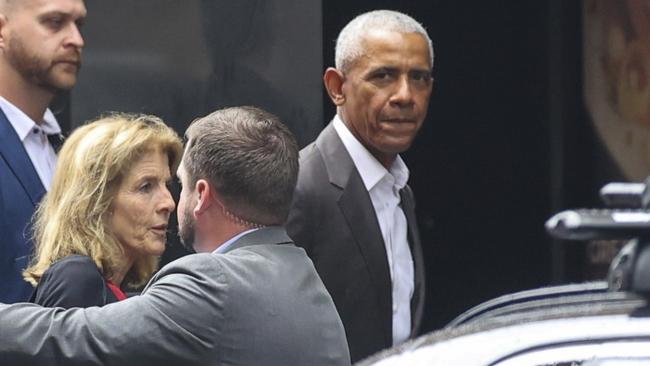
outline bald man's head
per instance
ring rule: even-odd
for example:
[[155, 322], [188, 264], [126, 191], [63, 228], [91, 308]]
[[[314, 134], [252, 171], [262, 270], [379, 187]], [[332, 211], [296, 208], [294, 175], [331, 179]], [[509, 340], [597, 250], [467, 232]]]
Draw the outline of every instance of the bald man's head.
[[83, 24], [86, 14], [84, 0], [0, 0], [0, 82], [4, 84], [0, 90], [5, 94], [19, 94], [26, 89], [44, 91], [43, 95], [52, 96], [62, 90], [70, 90], [76, 82], [78, 72], [81, 66], [81, 53], [84, 43], [80, 28]]

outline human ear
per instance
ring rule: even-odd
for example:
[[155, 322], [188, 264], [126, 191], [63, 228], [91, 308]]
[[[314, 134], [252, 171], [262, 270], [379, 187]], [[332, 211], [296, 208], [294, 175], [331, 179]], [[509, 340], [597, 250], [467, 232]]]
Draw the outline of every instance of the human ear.
[[337, 106], [343, 105], [345, 101], [345, 97], [343, 93], [342, 88], [345, 77], [342, 72], [334, 68], [330, 67], [325, 72], [323, 78], [324, 84], [329, 96], [333, 103]]
[[213, 193], [210, 187], [210, 184], [206, 180], [200, 179], [196, 182], [195, 189], [196, 193], [198, 197], [196, 205], [193, 211], [195, 215], [199, 215], [206, 211], [210, 207], [212, 203], [213, 197]]

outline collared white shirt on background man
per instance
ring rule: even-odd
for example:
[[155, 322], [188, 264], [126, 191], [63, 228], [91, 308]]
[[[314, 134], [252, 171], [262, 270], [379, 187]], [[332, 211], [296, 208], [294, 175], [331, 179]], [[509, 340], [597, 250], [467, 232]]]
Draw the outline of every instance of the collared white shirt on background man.
[[61, 134], [61, 129], [52, 112], [47, 108], [43, 117], [43, 122], [39, 125], [22, 111], [4, 98], [0, 96], [0, 107], [16, 132], [24, 147], [46, 191], [49, 191], [56, 164], [56, 153], [47, 138], [47, 134]]
[[414, 289], [414, 265], [408, 241], [408, 229], [405, 215], [400, 205], [400, 190], [405, 187], [409, 174], [408, 169], [399, 155], [388, 170], [355, 138], [337, 114], [333, 121], [333, 126], [342, 141], [361, 177], [371, 199], [384, 241], [392, 283], [393, 329], [393, 344], [397, 344], [407, 340], [411, 332], [411, 311], [410, 304]]

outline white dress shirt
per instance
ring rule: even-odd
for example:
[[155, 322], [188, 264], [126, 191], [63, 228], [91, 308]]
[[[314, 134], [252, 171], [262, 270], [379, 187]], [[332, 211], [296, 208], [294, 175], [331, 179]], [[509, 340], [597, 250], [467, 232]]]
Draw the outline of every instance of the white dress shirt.
[[4, 98], [0, 96], [0, 107], [16, 132], [24, 147], [46, 191], [49, 191], [56, 163], [56, 153], [46, 137], [50, 134], [61, 134], [61, 129], [52, 112], [47, 108], [43, 117], [43, 122], [39, 125], [22, 111]]
[[400, 190], [405, 187], [409, 174], [408, 169], [399, 154], [388, 171], [355, 137], [337, 115], [333, 121], [333, 125], [338, 135], [342, 141], [361, 177], [371, 199], [384, 241], [392, 283], [393, 337], [393, 344], [397, 344], [407, 340], [411, 332], [411, 311], [410, 304], [414, 289], [414, 265], [408, 241], [408, 231], [406, 217], [400, 205]]

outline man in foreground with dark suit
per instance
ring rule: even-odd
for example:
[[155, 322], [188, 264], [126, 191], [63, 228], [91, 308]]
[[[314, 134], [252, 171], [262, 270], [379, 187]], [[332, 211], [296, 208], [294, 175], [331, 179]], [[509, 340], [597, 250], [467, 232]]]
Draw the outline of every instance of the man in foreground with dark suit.
[[297, 178], [298, 152], [296, 142], [287, 128], [274, 116], [251, 106], [221, 110], [196, 121], [188, 128], [186, 149], [177, 174], [183, 186], [178, 207], [179, 233], [185, 245], [192, 245], [199, 254], [190, 255], [170, 263], [158, 272], [140, 295], [101, 308], [73, 309], [47, 309], [31, 304], [0, 305], [0, 363], [15, 365], [252, 365], [350, 365], [344, 330], [333, 303], [304, 250], [294, 245], [282, 226], [287, 216]]
[[301, 151], [299, 179], [287, 226], [289, 234], [297, 244], [304, 247], [333, 298], [344, 325], [353, 362], [416, 335], [422, 316], [424, 297], [424, 268], [415, 216], [413, 195], [407, 183], [409, 171], [398, 154], [408, 149], [425, 119], [432, 86], [433, 49], [429, 38], [422, 26], [409, 16], [393, 11], [373, 11], [359, 16], [346, 25], [337, 38], [335, 68], [328, 68], [324, 75], [324, 84], [332, 101], [337, 107], [337, 114], [315, 141]]
[[0, 234], [0, 301], [9, 303], [28, 300], [33, 287], [22, 278], [22, 272], [27, 265], [32, 249], [30, 222], [36, 206], [49, 188], [56, 160], [55, 146], [48, 140], [48, 136], [59, 138], [61, 129], [48, 106], [59, 91], [71, 89], [75, 84], [81, 61], [81, 53], [84, 43], [79, 28], [87, 13], [83, 0], [0, 0], [0, 221], [4, 221], [6, 228]]

